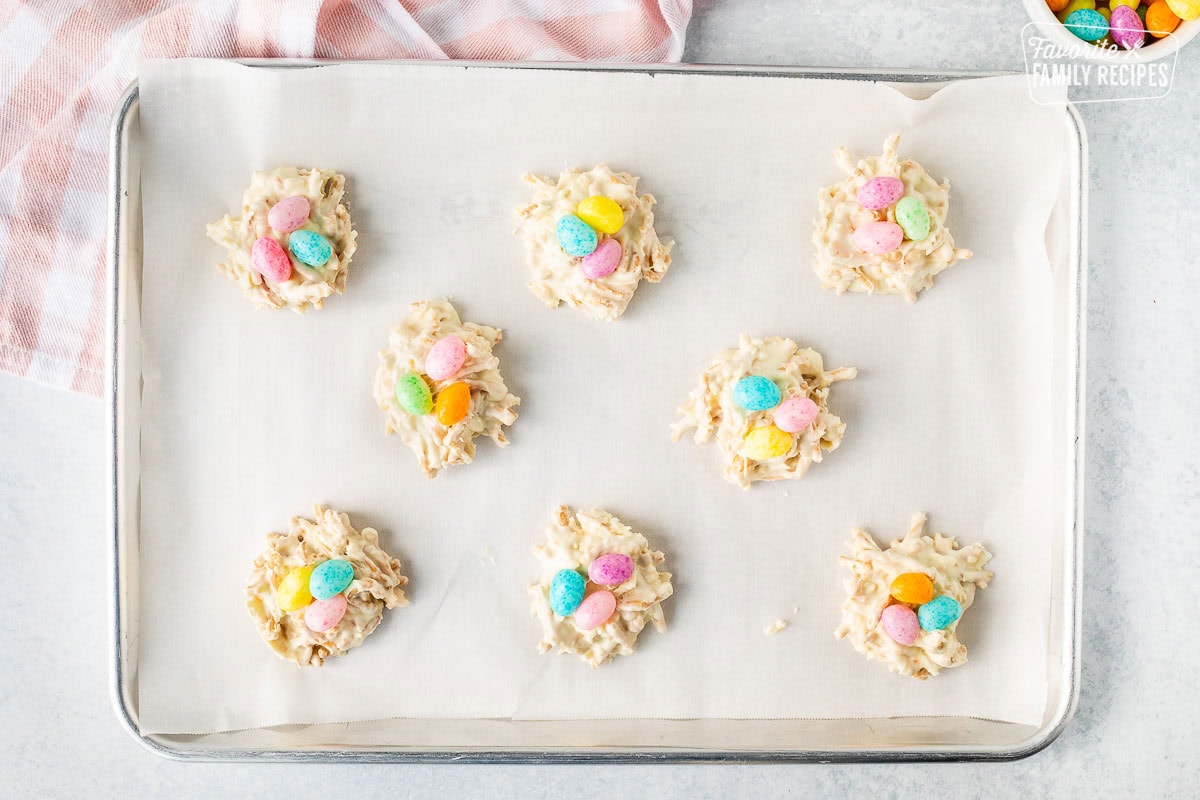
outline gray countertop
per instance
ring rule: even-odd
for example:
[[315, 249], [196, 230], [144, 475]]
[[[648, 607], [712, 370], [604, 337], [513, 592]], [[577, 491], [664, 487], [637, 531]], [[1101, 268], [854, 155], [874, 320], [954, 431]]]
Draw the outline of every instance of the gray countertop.
[[[314, 793], [337, 782], [355, 797], [526, 796], [632, 796], [649, 790], [654, 797], [779, 795], [882, 796], [1195, 796], [1199, 770], [1200, 704], [1192, 684], [1200, 654], [1200, 473], [1196, 451], [1200, 443], [1200, 313], [1200, 282], [1191, 274], [1200, 264], [1200, 155], [1200, 44], [1182, 51], [1172, 91], [1164, 100], [1084, 105], [1091, 160], [1087, 410], [1088, 414], [1083, 679], [1079, 712], [1062, 737], [1044, 752], [1018, 763], [926, 766], [393, 767], [177, 764], [148, 753], [122, 731], [110, 707], [108, 689], [105, 408], [101, 403], [0, 375], [0, 536], [7, 565], [0, 583], [0, 612], [11, 651], [0, 674], [0, 796], [276, 796], [302, 782]], [[831, 66], [1022, 69], [1019, 30], [1027, 18], [1016, 0], [929, 3], [925, 0], [878, 0], [853, 4], [828, 0], [771, 0], [719, 3], [697, 0], [685, 60], [696, 62]]]

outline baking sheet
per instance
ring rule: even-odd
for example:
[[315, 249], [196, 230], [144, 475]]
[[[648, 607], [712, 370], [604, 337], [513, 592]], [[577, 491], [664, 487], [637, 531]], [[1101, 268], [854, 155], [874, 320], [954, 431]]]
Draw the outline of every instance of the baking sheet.
[[[820, 717], [958, 714], [1036, 724], [1045, 712], [1046, 621], [1050, 600], [1050, 290], [1043, 236], [1061, 172], [1061, 111], [1030, 104], [1021, 79], [972, 80], [916, 102], [885, 86], [775, 78], [543, 72], [372, 64], [271, 72], [212, 62], [147, 62], [142, 75], [145, 222], [142, 559], [139, 707], [146, 732], [201, 732], [260, 725], [401, 716], [496, 717]], [[843, 447], [800, 483], [739, 490], [720, 481], [715, 448], [668, 442], [667, 427], [705, 362], [743, 332], [790, 335], [823, 351], [830, 366], [859, 366], [860, 379], [834, 389], [832, 407], [849, 422]], [[320, 670], [298, 671], [261, 645], [242, 605], [241, 586], [265, 534], [318, 500], [377, 527], [410, 571], [413, 606], [390, 613], [366, 646]], [[519, 174], [599, 161], [635, 171], [659, 198], [660, 229], [678, 240], [672, 271], [660, 286], [644, 286], [620, 324], [602, 326], [567, 310], [548, 311], [528, 292], [511, 209], [528, 198]], [[466, 318], [507, 328], [501, 364], [524, 405], [507, 451], [484, 445], [477, 463], [427, 482], [395, 439], [386, 440], [370, 392], [377, 351], [411, 299], [451, 294]], [[915, 307], [893, 297], [838, 297], [820, 290], [807, 265], [816, 188], [839, 177], [832, 151], [840, 144], [875, 153], [892, 129], [903, 133], [901, 152], [954, 181], [951, 228], [978, 256], [950, 270]], [[844, 570], [835, 563], [851, 525], [868, 525], [883, 539], [901, 534], [914, 510], [929, 510], [935, 529], [989, 545], [998, 577], [959, 626], [972, 663], [926, 683], [897, 678], [834, 640]], [[530, 550], [557, 502], [605, 506], [650, 535], [677, 577], [666, 636], [644, 633], [638, 655], [594, 671], [571, 657], [538, 656], [524, 588], [537, 572]], [[347, 294], [314, 316], [256, 313], [212, 267], [220, 254], [203, 236], [203, 224], [237, 205], [250, 169], [291, 162], [334, 165], [347, 174], [360, 245]], [[760, 629], [779, 616], [792, 625], [769, 639]], [[275, 396], [292, 398], [264, 424], [264, 407]]]

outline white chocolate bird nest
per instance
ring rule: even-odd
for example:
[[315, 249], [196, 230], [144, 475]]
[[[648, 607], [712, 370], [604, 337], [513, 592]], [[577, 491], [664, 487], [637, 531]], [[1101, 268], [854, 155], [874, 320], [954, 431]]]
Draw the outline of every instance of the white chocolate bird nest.
[[[380, 361], [374, 384], [374, 396], [385, 417], [385, 433], [398, 435], [416, 454], [422, 472], [432, 478], [445, 466], [473, 462], [476, 451], [474, 438], [485, 435], [502, 447], [508, 444], [503, 427], [515, 423], [520, 398], [509, 392], [499, 368], [499, 360], [492, 350], [502, 339], [501, 329], [461, 321], [457, 311], [446, 299], [413, 302], [409, 316], [390, 330], [388, 346], [379, 352]], [[433, 413], [418, 416], [407, 413], [398, 403], [395, 392], [397, 380], [406, 372], [422, 374], [427, 356], [436, 342], [449, 335], [459, 336], [466, 345], [466, 358], [458, 372], [445, 380], [434, 381], [424, 376], [434, 395], [454, 382], [466, 382], [470, 391], [470, 408], [465, 418], [449, 426], [443, 425]]]
[[[520, 220], [518, 231], [527, 249], [527, 260], [533, 276], [528, 288], [552, 309], [564, 302], [594, 319], [617, 320], [624, 312], [642, 279], [657, 284], [670, 267], [673, 242], [660, 240], [654, 226], [653, 207], [656, 201], [652, 194], [637, 194], [638, 178], [627, 173], [615, 173], [603, 163], [586, 172], [572, 169], [562, 172], [558, 179], [530, 174], [523, 176], [535, 189], [531, 203], [518, 209]], [[581, 260], [564, 252], [557, 239], [556, 226], [561, 217], [575, 213], [578, 203], [590, 196], [605, 196], [616, 202], [624, 212], [625, 224], [613, 237], [620, 242], [623, 252], [618, 266], [611, 274], [599, 279], [588, 279], [580, 269]]]
[[[282, 658], [302, 666], [321, 666], [326, 658], [338, 656], [363, 643], [381, 621], [384, 610], [409, 604], [402, 589], [409, 581], [401, 572], [401, 563], [380, 548], [377, 531], [368, 527], [360, 531], [351, 526], [347, 515], [315, 504], [313, 520], [297, 516], [292, 519], [288, 533], [268, 533], [268, 548], [256, 559], [247, 586], [247, 608], [265, 642]], [[305, 609], [285, 613], [278, 605], [276, 590], [285, 576], [294, 569], [314, 565], [330, 559], [343, 559], [354, 567], [354, 579], [345, 591], [347, 609], [340, 622], [325, 632], [315, 632], [305, 625]]]
[[[949, 181], [938, 184], [918, 162], [897, 158], [898, 134], [894, 134], [886, 140], [882, 155], [866, 157], [855, 163], [847, 148], [838, 149], [837, 162], [849, 177], [819, 191], [819, 214], [813, 235], [815, 250], [813, 267], [823, 286], [841, 294], [847, 291], [903, 295], [909, 302], [915, 301], [919, 292], [932, 287], [935, 276], [961, 259], [969, 259], [971, 250], [957, 248], [946, 224], [949, 202]], [[928, 212], [930, 224], [928, 236], [918, 243], [905, 238], [897, 249], [883, 254], [872, 254], [857, 248], [852, 238], [855, 229], [874, 220], [896, 222], [894, 207], [874, 211], [861, 207], [857, 200], [858, 191], [867, 181], [876, 176], [898, 177], [904, 185], [904, 196], [913, 196], [922, 200]]]
[[[356, 248], [356, 237], [347, 208], [342, 202], [345, 186], [345, 177], [332, 170], [282, 167], [269, 171], [255, 171], [244, 194], [241, 214], [236, 217], [228, 215], [207, 226], [207, 236], [226, 248], [226, 261], [217, 265], [219, 272], [242, 287], [243, 294], [258, 307], [275, 309], [286, 308], [302, 313], [311, 308], [321, 309], [326, 297], [344, 292], [349, 265]], [[279, 201], [290, 196], [303, 196], [309, 201], [309, 217], [300, 228], [322, 234], [332, 246], [332, 256], [324, 265], [316, 267], [300, 262], [288, 249], [288, 234], [273, 230], [268, 222], [268, 211]], [[272, 282], [263, 277], [251, 264], [252, 247], [257, 239], [265, 236], [273, 238], [281, 245], [292, 265], [291, 275], [286, 281]]]
[[851, 555], [838, 558], [853, 574], [844, 581], [847, 594], [840, 625], [835, 632], [836, 639], [848, 638], [856, 650], [871, 659], [886, 663], [890, 671], [924, 680], [939, 673], [942, 669], [960, 666], [967, 662], [967, 647], [957, 639], [956, 630], [961, 617], [943, 630], [921, 630], [913, 645], [901, 645], [886, 633], [880, 620], [883, 611], [891, 603], [890, 586], [898, 576], [907, 573], [921, 573], [933, 580], [934, 596], [947, 595], [958, 601], [964, 614], [974, 601], [976, 588], [986, 588], [994, 574], [984, 568], [992, 556], [979, 543], [959, 548], [956, 539], [935, 532], [932, 537], [924, 534], [926, 514], [920, 513], [913, 516], [909, 530], [904, 538], [893, 540], [888, 549], [882, 551], [869, 533], [854, 528], [849, 544]]
[[[661, 602], [672, 595], [671, 575], [656, 568], [665, 559], [662, 552], [651, 550], [646, 538], [606, 511], [596, 509], [574, 513], [565, 505], [559, 507], [546, 533], [546, 543], [532, 548], [542, 567], [539, 582], [529, 586], [533, 612], [542, 626], [542, 636], [538, 651], [544, 653], [553, 649], [578, 655], [593, 667], [603, 664], [614, 655], [632, 655], [639, 634], [649, 622], [660, 632], [665, 632], [666, 624]], [[572, 616], [560, 617], [552, 609], [549, 597], [551, 582], [561, 569], [579, 570], [586, 574], [592, 561], [607, 553], [625, 554], [632, 559], [634, 567], [632, 577], [611, 589], [617, 600], [616, 611], [608, 622], [590, 630], [580, 629]], [[589, 593], [595, 586], [588, 582]]]
[[[677, 441], [694, 429], [694, 441], [702, 444], [715, 436], [724, 462], [724, 478], [730, 482], [747, 489], [753, 482], [802, 478], [812, 463], [823, 461], [823, 454], [839, 447], [846, 424], [828, 409], [828, 394], [833, 383], [855, 378], [856, 368], [841, 368], [826, 372], [821, 354], [809, 348], [800, 349], [794, 340], [781, 337], [752, 338], [743, 333], [737, 348], [721, 351], [702, 375], [699, 384], [679, 408], [680, 418], [671, 428], [672, 439]], [[818, 406], [817, 418], [806, 428], [794, 434], [791, 448], [783, 455], [760, 462], [743, 454], [743, 442], [748, 431], [772, 423], [772, 410], [748, 411], [739, 407], [733, 400], [733, 387], [741, 379], [751, 375], [761, 375], [773, 381], [782, 391], [782, 398], [802, 394]]]

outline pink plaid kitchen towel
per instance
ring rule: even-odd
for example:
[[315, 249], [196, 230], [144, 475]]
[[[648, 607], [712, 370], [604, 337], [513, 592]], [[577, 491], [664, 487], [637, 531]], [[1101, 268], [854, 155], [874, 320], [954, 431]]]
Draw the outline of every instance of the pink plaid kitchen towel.
[[337, 59], [431, 59], [679, 61], [693, 0], [93, 0], [0, 0], [0, 370], [97, 396], [105, 392], [105, 238], [108, 131], [115, 103], [135, 75], [138, 59], [152, 57], [311, 57]]

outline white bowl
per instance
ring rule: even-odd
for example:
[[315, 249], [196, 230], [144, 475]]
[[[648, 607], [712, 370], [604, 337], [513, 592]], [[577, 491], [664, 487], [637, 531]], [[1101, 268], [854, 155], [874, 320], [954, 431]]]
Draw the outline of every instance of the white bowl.
[[[1171, 55], [1200, 32], [1200, 19], [1194, 20], [1182, 20], [1171, 35], [1156, 40], [1147, 34], [1147, 43], [1140, 48], [1132, 50], [1122, 50], [1117, 54], [1102, 54], [1097, 47], [1097, 56], [1088, 60], [1105, 61], [1111, 64], [1114, 60], [1129, 63], [1145, 63]], [[1086, 43], [1067, 30], [1050, 9], [1044, 0], [1023, 0], [1027, 11], [1034, 22], [1039, 23], [1038, 30], [1064, 48], [1070, 48]], [[1106, 0], [1097, 0], [1098, 5]]]

